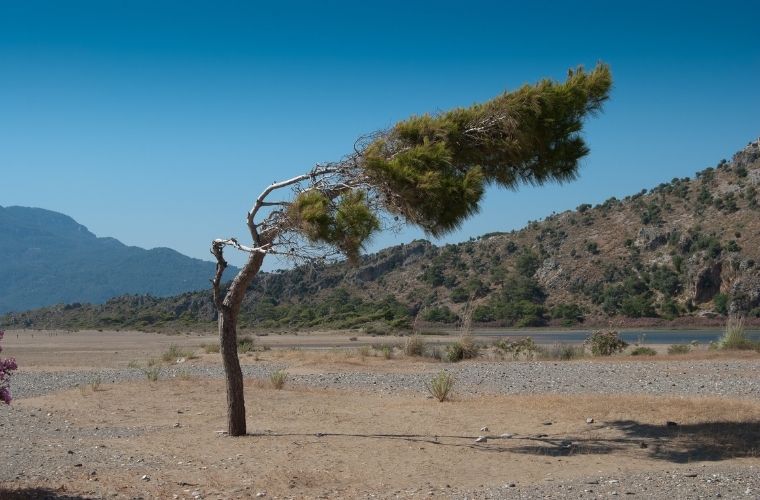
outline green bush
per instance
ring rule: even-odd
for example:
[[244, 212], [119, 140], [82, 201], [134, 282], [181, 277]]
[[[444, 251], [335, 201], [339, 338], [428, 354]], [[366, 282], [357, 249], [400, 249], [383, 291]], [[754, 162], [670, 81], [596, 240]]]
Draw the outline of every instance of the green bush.
[[243, 336], [238, 339], [237, 343], [238, 353], [246, 353], [255, 351], [255, 343], [253, 338], [249, 336]]
[[722, 349], [736, 349], [740, 350], [755, 349], [760, 347], [760, 343], [753, 342], [748, 339], [744, 325], [744, 319], [741, 317], [732, 315], [728, 320], [723, 334], [721, 338], [718, 342], [718, 346]]
[[616, 353], [622, 352], [628, 345], [626, 342], [619, 338], [617, 331], [595, 331], [586, 339], [585, 344], [589, 346], [591, 351], [594, 356], [609, 356]]
[[685, 354], [689, 353], [691, 349], [691, 346], [686, 344], [676, 344], [669, 346], [667, 353], [671, 355], [676, 355]]
[[471, 336], [462, 335], [459, 340], [447, 346], [446, 351], [446, 359], [450, 362], [457, 362], [466, 359], [475, 358], [478, 354], [478, 347], [473, 341]]
[[532, 359], [539, 350], [533, 339], [529, 337], [525, 337], [517, 340], [506, 339], [502, 339], [496, 343], [496, 347], [511, 355], [514, 359], [518, 359], [522, 356], [526, 359]]
[[630, 354], [632, 356], [653, 356], [657, 354], [657, 353], [654, 349], [647, 347], [638, 347], [634, 349], [633, 349]]

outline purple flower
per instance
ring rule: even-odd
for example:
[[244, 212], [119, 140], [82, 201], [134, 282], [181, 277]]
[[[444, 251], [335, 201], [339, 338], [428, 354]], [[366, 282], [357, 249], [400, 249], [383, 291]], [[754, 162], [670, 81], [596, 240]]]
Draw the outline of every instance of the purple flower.
[[0, 387], [0, 401], [5, 402], [3, 403], [9, 404], [12, 400], [12, 396], [10, 391], [9, 388], [5, 387]]

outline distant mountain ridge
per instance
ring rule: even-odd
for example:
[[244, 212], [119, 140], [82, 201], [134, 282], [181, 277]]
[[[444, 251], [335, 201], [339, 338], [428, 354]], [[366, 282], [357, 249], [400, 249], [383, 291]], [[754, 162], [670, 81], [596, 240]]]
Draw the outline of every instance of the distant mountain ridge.
[[115, 296], [126, 294], [149, 294], [157, 296], [168, 296], [208, 287], [214, 268], [214, 263], [188, 257], [168, 248], [156, 248], [149, 250], [126, 245], [114, 238], [97, 236], [67, 215], [40, 208], [11, 206], [0, 208], [0, 313], [24, 310], [60, 303], [88, 302], [101, 303]]

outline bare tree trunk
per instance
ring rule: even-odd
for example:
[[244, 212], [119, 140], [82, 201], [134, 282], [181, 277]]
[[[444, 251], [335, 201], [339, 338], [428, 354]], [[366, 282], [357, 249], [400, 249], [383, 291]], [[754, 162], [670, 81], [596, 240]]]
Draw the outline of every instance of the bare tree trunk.
[[233, 436], [246, 435], [246, 421], [243, 376], [238, 356], [237, 345], [237, 321], [239, 313], [247, 288], [261, 267], [265, 254], [256, 252], [250, 255], [248, 260], [233, 280], [222, 300], [220, 284], [223, 272], [227, 265], [222, 256], [221, 247], [215, 247], [213, 252], [218, 261], [217, 272], [213, 281], [214, 300], [218, 311], [218, 326], [220, 338], [220, 349], [225, 372], [228, 415], [228, 435]]
[[233, 436], [246, 435], [246, 422], [243, 377], [237, 351], [237, 314], [233, 314], [229, 307], [223, 307], [219, 314], [218, 323], [220, 338], [220, 349], [226, 377], [226, 386], [228, 425], [228, 435]]

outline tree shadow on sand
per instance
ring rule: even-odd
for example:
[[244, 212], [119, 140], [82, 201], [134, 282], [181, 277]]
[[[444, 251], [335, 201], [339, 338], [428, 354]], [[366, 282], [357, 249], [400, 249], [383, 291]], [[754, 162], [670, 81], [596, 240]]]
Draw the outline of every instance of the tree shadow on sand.
[[57, 491], [45, 488], [32, 488], [6, 489], [0, 486], [0, 497], [4, 500], [87, 500], [94, 497], [86, 497], [75, 494], [66, 494], [65, 492]]
[[510, 448], [509, 452], [550, 456], [568, 456], [580, 454], [607, 454], [640, 448], [649, 458], [677, 463], [687, 463], [695, 461], [718, 461], [736, 458], [760, 456], [760, 421], [750, 422], [709, 422], [683, 425], [673, 424], [653, 425], [629, 420], [622, 421], [606, 422], [604, 426], [620, 431], [624, 434], [618, 437], [604, 438], [585, 437], [581, 438], [566, 437], [562, 438], [533, 438], [531, 444]]

